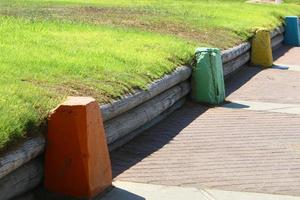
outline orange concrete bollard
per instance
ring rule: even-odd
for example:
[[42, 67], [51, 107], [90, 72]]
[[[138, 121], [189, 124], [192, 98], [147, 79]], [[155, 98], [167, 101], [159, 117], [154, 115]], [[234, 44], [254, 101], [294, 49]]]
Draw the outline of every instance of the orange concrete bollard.
[[98, 104], [93, 98], [87, 97], [69, 97], [66, 101], [55, 109], [49, 117], [46, 153], [45, 158], [45, 186], [48, 191], [62, 195], [80, 198], [85, 198], [89, 199], [95, 196], [111, 186], [112, 182], [112, 177], [111, 166], [102, 118]]

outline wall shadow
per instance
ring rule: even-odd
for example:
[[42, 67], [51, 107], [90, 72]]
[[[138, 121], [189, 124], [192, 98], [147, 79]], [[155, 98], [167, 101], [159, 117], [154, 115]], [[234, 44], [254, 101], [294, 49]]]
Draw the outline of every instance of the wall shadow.
[[293, 48], [293, 46], [283, 45], [283, 46], [277, 49], [273, 52], [273, 59], [275, 60], [281, 57], [287, 53], [288, 53], [289, 50]]
[[[113, 186], [102, 193], [101, 193], [95, 197], [91, 198], [91, 200], [116, 200], [120, 199], [125, 200], [145, 200], [145, 198], [120, 188]], [[45, 188], [41, 187], [34, 191], [33, 195], [28, 195], [28, 199], [39, 200], [87, 200], [88, 198], [79, 198], [69, 196], [61, 195], [47, 191]], [[17, 199], [23, 199], [25, 200], [27, 196], [23, 198], [24, 194]]]
[[105, 195], [94, 198], [93, 200], [147, 200], [144, 197], [140, 196], [125, 190], [117, 187], [114, 187], [113, 189], [106, 194]]
[[[228, 77], [225, 81], [226, 92], [226, 96], [228, 96], [232, 93], [237, 90], [255, 76], [263, 70], [264, 70], [262, 67], [256, 66], [249, 64], [248, 64], [244, 66], [239, 70], [233, 74]], [[294, 47], [291, 46], [284, 45], [279, 48], [273, 52], [273, 57], [274, 61], [283, 56], [287, 53], [290, 52], [288, 51]], [[271, 68], [276, 69], [283, 70], [287, 70], [288, 68], [287, 66], [275, 65]]]
[[209, 107], [190, 102], [187, 102], [183, 107], [171, 114], [168, 118], [163, 120], [158, 124], [154, 126], [132, 140], [128, 143], [121, 147], [111, 152], [110, 157], [111, 155], [112, 169], [114, 178], [123, 172], [136, 164], [148, 156], [162, 148], [171, 141], [175, 137], [186, 127], [191, 123], [198, 117], [208, 110]]
[[[202, 105], [190, 102], [187, 102], [182, 108], [174, 112], [166, 119], [151, 128], [135, 138], [125, 145], [111, 152], [111, 158], [113, 174], [114, 179], [116, 177], [148, 156], [159, 150], [169, 143], [185, 128], [201, 115], [207, 111], [210, 107], [206, 105]], [[226, 96], [228, 96], [244, 85], [264, 69], [261, 67], [255, 66], [248, 64], [233, 74], [226, 78], [225, 82]], [[291, 47], [284, 46], [283, 48], [277, 50], [274, 54], [279, 57], [285, 54]], [[228, 104], [233, 108], [238, 109], [247, 108], [247, 105], [235, 104]], [[231, 102], [223, 102], [225, 104]]]
[[226, 96], [228, 96], [237, 90], [242, 86], [252, 79], [255, 76], [263, 70], [261, 67], [255, 66], [249, 64], [244, 66], [238, 71], [234, 73], [234, 74], [230, 76], [225, 80], [225, 84]]

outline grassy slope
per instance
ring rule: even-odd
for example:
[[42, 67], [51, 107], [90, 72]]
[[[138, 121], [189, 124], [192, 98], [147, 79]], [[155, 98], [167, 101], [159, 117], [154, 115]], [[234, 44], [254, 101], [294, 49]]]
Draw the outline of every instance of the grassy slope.
[[125, 91], [129, 91], [134, 87], [144, 87], [151, 79], [156, 79], [173, 68], [175, 64], [181, 64], [177, 57], [186, 59], [191, 55], [193, 47], [184, 41], [176, 38], [150, 33], [106, 27], [89, 26], [80, 24], [64, 24], [57, 22], [33, 22], [4, 17], [0, 21], [0, 36], [1, 40], [0, 47], [1, 51], [0, 58], [0, 74], [5, 75], [0, 77], [1, 88], [0, 93], [0, 111], [6, 115], [0, 115], [0, 146], [4, 145], [13, 136], [19, 136], [29, 121], [30, 128], [46, 115], [49, 109], [54, 107], [65, 95], [91, 95], [97, 98], [101, 103], [116, 97]]
[[260, 26], [272, 28], [280, 23], [279, 17], [287, 15], [300, 13], [300, 6], [290, 5], [258, 5], [246, 4], [241, 1], [212, 1], [204, 0], [200, 1], [192, 0], [179, 1], [167, 0], [151, 0], [147, 1], [133, 0], [91, 0], [87, 1], [77, 0], [66, 0], [44, 1], [40, 0], [24, 1], [19, 0], [11, 1], [1, 0], [0, 17], [0, 113], [6, 113], [0, 116], [0, 148], [4, 147], [10, 141], [34, 130], [51, 109], [67, 95], [92, 95], [100, 102], [106, 102], [138, 87], [142, 88], [152, 80], [160, 77], [165, 73], [171, 71], [177, 65], [187, 62], [191, 58], [193, 50], [197, 46], [209, 45], [224, 48], [231, 46], [250, 36], [252, 30]]
[[216, 46], [226, 48], [248, 38], [253, 30], [259, 27], [273, 28], [281, 23], [279, 18], [286, 15], [295, 14], [299, 14], [299, 6], [284, 4], [279, 6], [262, 4], [263, 5], [245, 4], [243, 0], [224, 0], [220, 1], [212, 0], [183, 0], [179, 1], [167, 0], [146, 0], [142, 1], [136, 0], [120, 0], [116, 1], [108, 0], [89, 0], [85, 1], [79, 0], [48, 0], [50, 1], [34, 0], [23, 1], [19, 0], [11, 0], [9, 4], [12, 5], [16, 4], [19, 8], [15, 8], [11, 9], [11, 15], [19, 15], [27, 17], [55, 19], [97, 24], [111, 24], [128, 27], [134, 27], [148, 31], [153, 31], [162, 33], [175, 35], [193, 42]]
[[299, 4], [300, 6], [300, 0], [286, 0], [283, 2], [290, 3]]

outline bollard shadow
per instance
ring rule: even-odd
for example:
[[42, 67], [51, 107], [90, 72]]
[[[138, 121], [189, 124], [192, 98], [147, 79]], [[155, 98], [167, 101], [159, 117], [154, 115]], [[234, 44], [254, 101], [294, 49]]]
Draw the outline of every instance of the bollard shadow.
[[180, 132], [190, 124], [198, 117], [207, 111], [210, 107], [191, 102], [187, 102], [183, 107], [173, 113], [166, 119], [144, 132], [123, 146], [111, 152], [110, 157], [111, 155], [112, 169], [114, 178], [116, 177], [126, 170], [130, 168], [148, 156], [152, 154], [162, 148], [167, 144], [171, 142]]
[[[225, 79], [226, 96], [228, 96], [245, 84], [259, 73], [264, 70], [262, 67], [256, 66], [249, 64], [248, 64], [244, 66], [239, 70]], [[290, 46], [284, 45], [279, 48], [273, 52], [273, 57], [274, 61], [283, 56], [291, 50], [294, 47]], [[287, 66], [283, 65], [275, 65], [271, 68], [275, 69], [286, 70], [290, 69]]]
[[[102, 193], [90, 199], [93, 200], [116, 200], [120, 199], [125, 200], [145, 200], [145, 198], [136, 194], [130, 192], [126, 190], [116, 187], [112, 186]], [[63, 195], [61, 195], [47, 191], [44, 187], [41, 187], [36, 190], [35, 190], [34, 194], [31, 198], [31, 199], [38, 200], [86, 200], [91, 198], [77, 198]]]
[[290, 68], [288, 66], [280, 65], [273, 65], [272, 69], [284, 70], [288, 70]]
[[145, 198], [141, 196], [135, 194], [120, 188], [116, 187], [113, 188], [113, 189], [104, 195], [95, 198], [92, 200], [145, 200]]
[[273, 54], [273, 59], [276, 60], [281, 57], [288, 53], [291, 48], [292, 50], [293, 46], [284, 45], [274, 51]]
[[244, 85], [259, 73], [263, 70], [261, 67], [255, 66], [249, 64], [244, 66], [239, 70], [232, 75], [226, 78], [225, 83], [226, 96], [228, 96], [237, 90]]
[[228, 101], [227, 103], [226, 101], [225, 105], [224, 103], [222, 107], [226, 108], [235, 109], [241, 109], [250, 108], [250, 106], [238, 103]]

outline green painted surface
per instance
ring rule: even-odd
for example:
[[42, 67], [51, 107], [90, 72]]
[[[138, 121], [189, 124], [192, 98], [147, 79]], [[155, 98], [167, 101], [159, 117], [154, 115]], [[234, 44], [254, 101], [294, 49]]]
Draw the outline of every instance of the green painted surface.
[[197, 102], [202, 103], [206, 103], [210, 104], [215, 105], [219, 104], [223, 102], [225, 98], [225, 92], [223, 72], [220, 50], [215, 48], [198, 48], [196, 51], [196, 64], [193, 69], [192, 78], [192, 99]]

